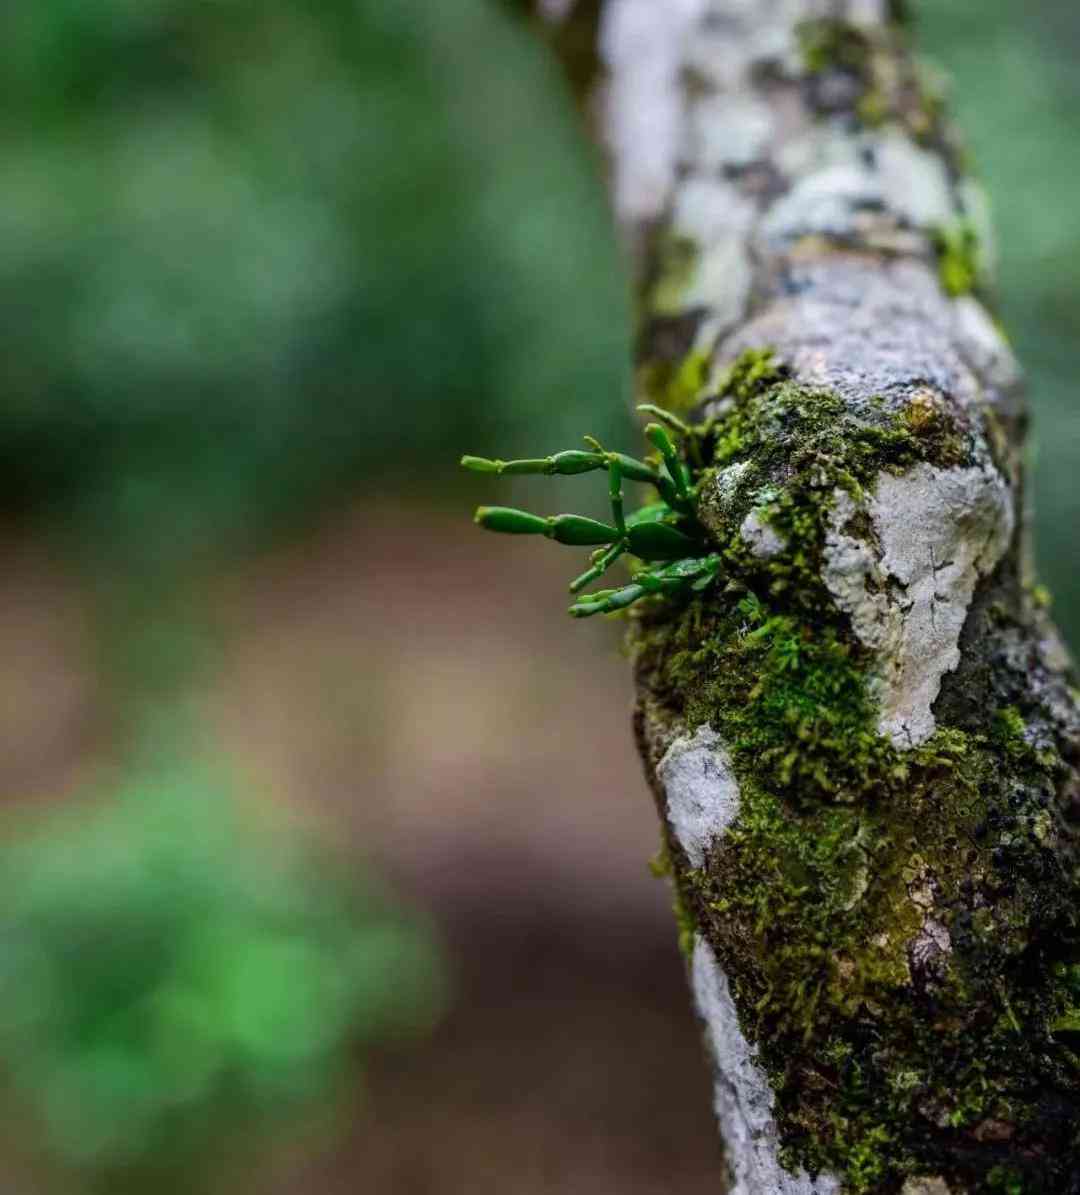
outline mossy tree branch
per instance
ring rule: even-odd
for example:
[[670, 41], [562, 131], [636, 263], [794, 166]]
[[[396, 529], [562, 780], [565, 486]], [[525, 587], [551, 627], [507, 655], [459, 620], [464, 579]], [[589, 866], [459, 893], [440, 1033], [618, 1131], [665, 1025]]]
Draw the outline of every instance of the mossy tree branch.
[[1076, 867], [1080, 800], [1080, 717], [1069, 661], [1030, 572], [1023, 464], [1025, 417], [1017, 366], [989, 308], [990, 244], [983, 201], [945, 116], [940, 83], [913, 59], [898, 8], [881, 0], [674, 0], [659, 23], [646, 0], [609, 0], [602, 29], [616, 203], [643, 250], [641, 392], [697, 424], [699, 517], [725, 558], [725, 581], [695, 599], [650, 599], [632, 615], [639, 745], [657, 801], [697, 997], [716, 1063], [716, 1107], [728, 1147], [733, 1195], [975, 1195], [979, 1192], [1080, 1193], [1080, 931]]

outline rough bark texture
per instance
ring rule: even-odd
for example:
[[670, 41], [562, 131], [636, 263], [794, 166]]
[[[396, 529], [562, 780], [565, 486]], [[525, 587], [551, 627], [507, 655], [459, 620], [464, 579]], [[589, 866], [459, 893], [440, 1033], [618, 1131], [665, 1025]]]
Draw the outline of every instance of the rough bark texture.
[[616, 201], [637, 228], [647, 270], [639, 377], [644, 395], [696, 423], [689, 450], [699, 488], [699, 516], [727, 560], [727, 579], [694, 601], [655, 600], [632, 618], [639, 744], [661, 814], [696, 996], [716, 1065], [716, 1108], [727, 1144], [733, 1195], [1080, 1193], [1080, 930], [1077, 901], [1080, 720], [1069, 662], [1029, 571], [1022, 466], [1025, 419], [1015, 361], [985, 302], [990, 252], [983, 203], [945, 121], [937, 85], [910, 57], [898, 10], [878, 0], [648, 0], [610, 0], [604, 26]]

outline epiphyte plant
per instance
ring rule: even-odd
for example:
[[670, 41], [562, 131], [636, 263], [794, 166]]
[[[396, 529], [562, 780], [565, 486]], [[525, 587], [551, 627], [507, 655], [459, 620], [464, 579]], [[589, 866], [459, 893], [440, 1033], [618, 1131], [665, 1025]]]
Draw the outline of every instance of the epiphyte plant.
[[[664, 422], [648, 423], [644, 434], [656, 450], [656, 458], [644, 460], [604, 449], [593, 437], [585, 436], [586, 450], [567, 450], [544, 458], [504, 461], [464, 455], [460, 464], [473, 472], [500, 475], [573, 475], [601, 470], [608, 471], [611, 524], [571, 513], [545, 517], [510, 507], [480, 506], [474, 521], [485, 529], [508, 534], [542, 535], [564, 545], [594, 547], [589, 568], [570, 583], [570, 592], [576, 595], [602, 576], [620, 557], [627, 556], [639, 562], [628, 585], [585, 593], [568, 608], [574, 618], [623, 610], [643, 597], [705, 590], [716, 579], [721, 567], [721, 556], [712, 550], [695, 513], [696, 497], [694, 477], [669, 434], [669, 427], [685, 442], [697, 432], [667, 412], [650, 405], [638, 408]], [[623, 477], [653, 486], [660, 499], [626, 514], [622, 486]]]

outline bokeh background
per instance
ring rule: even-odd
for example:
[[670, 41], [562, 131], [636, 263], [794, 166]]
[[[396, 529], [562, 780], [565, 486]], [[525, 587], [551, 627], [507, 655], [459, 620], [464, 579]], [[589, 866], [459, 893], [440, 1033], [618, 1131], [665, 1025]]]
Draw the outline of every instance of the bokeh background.
[[[492, 492], [455, 469], [460, 453], [533, 454], [572, 445], [583, 430], [633, 449], [628, 370], [631, 307], [603, 197], [599, 166], [554, 58], [514, 4], [489, 0], [52, 0], [0, 10], [0, 325], [0, 660], [0, 1016], [2, 1185], [25, 1192], [216, 1190], [427, 1193], [716, 1192], [720, 1160], [665, 889], [647, 871], [657, 829], [628, 732], [630, 685], [614, 625], [570, 624], [562, 612], [566, 564], [558, 548], [476, 535], [468, 511]], [[955, 74], [955, 106], [992, 195], [999, 227], [1001, 312], [1033, 384], [1038, 556], [1066, 634], [1080, 646], [1080, 576], [1074, 562], [1080, 444], [1080, 75], [1080, 9], [1069, 0], [924, 0], [915, 6], [925, 50]], [[602, 508], [602, 486], [502, 484], [501, 501]]]

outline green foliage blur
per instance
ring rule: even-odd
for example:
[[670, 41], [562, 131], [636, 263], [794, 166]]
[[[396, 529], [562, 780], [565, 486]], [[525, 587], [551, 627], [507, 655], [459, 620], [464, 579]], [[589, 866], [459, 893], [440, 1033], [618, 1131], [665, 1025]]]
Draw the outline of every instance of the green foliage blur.
[[1075, 484], [1080, 457], [1080, 405], [1076, 398], [1080, 373], [1080, 74], [1080, 7], [1071, 0], [1038, 0], [1021, 6], [1009, 0], [918, 0], [916, 9], [922, 45], [954, 76], [953, 106], [990, 193], [998, 234], [1001, 313], [1028, 376], [1034, 416], [1033, 484], [1039, 566], [1055, 598], [1055, 613], [1075, 650], [1080, 649], [1080, 570], [1076, 566], [1076, 528], [1080, 521], [1080, 487]]
[[415, 493], [446, 485], [464, 448], [512, 450], [579, 437], [583, 425], [607, 437], [623, 426], [628, 366], [627, 304], [602, 190], [556, 66], [522, 24], [492, 0], [158, 0], [54, 0], [0, 7], [0, 91], [5, 187], [0, 213], [0, 318], [11, 350], [0, 365], [0, 499], [8, 508], [51, 515], [92, 545], [105, 539], [131, 553], [189, 552], [208, 541], [235, 550], [376, 487]]
[[256, 1145], [270, 1129], [290, 1129], [333, 1096], [358, 1048], [418, 1034], [430, 1026], [442, 1003], [443, 985], [437, 952], [424, 925], [406, 917], [383, 892], [328, 861], [299, 830], [245, 812], [213, 777], [189, 773], [135, 783], [103, 805], [61, 815], [0, 851], [0, 1047], [14, 1109], [6, 1115], [9, 1124], [28, 1108], [52, 1164], [97, 1191], [210, 1191], [237, 1162], [250, 1174]]

